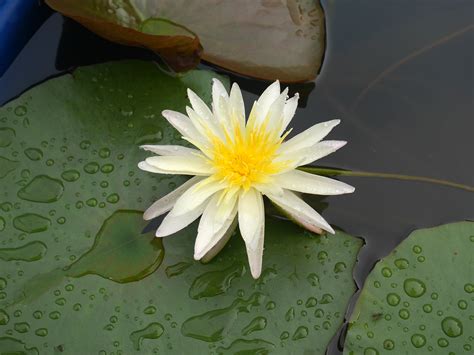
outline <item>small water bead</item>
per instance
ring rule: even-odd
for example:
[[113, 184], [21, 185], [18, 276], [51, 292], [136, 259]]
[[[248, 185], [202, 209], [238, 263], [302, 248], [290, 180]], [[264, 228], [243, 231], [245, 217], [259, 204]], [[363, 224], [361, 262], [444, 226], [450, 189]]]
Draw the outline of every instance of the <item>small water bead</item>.
[[439, 310], [438, 312], [437, 310], [437, 315], [440, 316], [442, 316], [444, 314], [443, 311]]
[[101, 168], [101, 172], [107, 174], [113, 172], [114, 168], [115, 168], [113, 164], [104, 164]]
[[411, 297], [416, 298], [420, 297], [426, 292], [426, 288], [425, 284], [421, 281], [417, 279], [413, 278], [409, 278], [404, 281], [404, 289], [407, 295]]
[[60, 318], [61, 314], [61, 313], [57, 311], [54, 311], [49, 313], [49, 318], [53, 320], [56, 320]]
[[345, 263], [343, 262], [339, 262], [335, 264], [334, 268], [334, 272], [336, 273], [340, 273], [344, 271], [347, 267]]
[[65, 286], [65, 290], [69, 292], [70, 292], [74, 290], [74, 285], [70, 284], [68, 284]]
[[42, 159], [43, 157], [43, 153], [40, 149], [34, 148], [29, 148], [25, 149], [24, 153], [27, 157], [29, 159], [32, 161], [38, 161]]
[[8, 324], [10, 319], [9, 316], [4, 310], [0, 309], [0, 325], [6, 325]]
[[18, 322], [20, 323], [15, 323], [14, 326], [15, 331], [17, 331], [19, 333], [27, 333], [29, 331], [30, 327], [29, 323], [25, 322]]
[[46, 337], [48, 334], [48, 330], [45, 328], [40, 328], [35, 331], [35, 333], [36, 335], [42, 337]]
[[266, 305], [266, 310], [272, 310], [276, 308], [276, 303], [272, 301], [269, 301]]
[[110, 320], [110, 322], [114, 324], [118, 322], [118, 317], [116, 315], [112, 315], [114, 316], [111, 316], [109, 320]]
[[303, 304], [303, 300], [299, 299], [297, 301], [297, 305], [302, 305]]
[[318, 275], [314, 273], [310, 273], [306, 278], [310, 285], [314, 287], [319, 285], [319, 279]]
[[392, 276], [392, 272], [390, 268], [386, 267], [385, 267], [381, 269], [382, 276], [383, 276], [387, 278]]
[[100, 182], [100, 186], [103, 188], [107, 188], [109, 185], [110, 184], [106, 181], [104, 180]]
[[443, 319], [441, 323], [441, 327], [444, 333], [448, 336], [453, 338], [462, 335], [463, 331], [463, 326], [460, 320], [456, 318], [452, 317], [447, 317]]
[[364, 351], [364, 355], [379, 355], [379, 352], [374, 348], [368, 347], [370, 348], [365, 348]]
[[317, 256], [317, 257], [320, 262], [324, 262], [328, 257], [328, 253], [325, 251], [320, 251]]
[[85, 140], [79, 143], [81, 144], [79, 145], [82, 150], [86, 150], [91, 146], [91, 142], [89, 140]]
[[317, 318], [323, 318], [324, 316], [324, 311], [321, 309], [319, 308], [315, 310], [314, 315]]
[[409, 318], [410, 316], [410, 314], [408, 310], [406, 309], [401, 309], [399, 312], [400, 319], [401, 318], [405, 320]]
[[60, 306], [64, 306], [66, 303], [66, 299], [64, 298], [59, 298], [55, 300], [55, 303]]
[[283, 340], [288, 339], [289, 337], [289, 332], [285, 331], [280, 334], [280, 339]]
[[423, 251], [422, 250], [421, 246], [415, 245], [412, 249], [415, 254], [419, 254]]
[[386, 339], [383, 343], [383, 345], [384, 349], [389, 350], [393, 350], [395, 348], [395, 344], [394, 344], [393, 340], [389, 339]]
[[94, 162], [91, 162], [87, 164], [83, 168], [85, 172], [89, 174], [94, 174], [98, 172], [100, 167], [98, 163]]
[[474, 284], [468, 283], [467, 282], [464, 286], [464, 291], [468, 293], [473, 293], [474, 291]]
[[156, 307], [152, 305], [149, 306], [144, 309], [144, 314], [151, 315], [156, 313]]
[[424, 262], [425, 261], [425, 257], [423, 256], [418, 256], [417, 259], [418, 262]]
[[463, 346], [464, 350], [469, 351], [472, 349], [471, 345], [469, 344], [464, 344]]
[[124, 180], [123, 183], [124, 186], [126, 187], [130, 186], [130, 181], [128, 180]]
[[33, 315], [34, 318], [39, 320], [40, 319], [42, 318], [43, 314], [44, 313], [38, 310], [34, 312]]
[[296, 330], [292, 337], [292, 340], [299, 340], [307, 337], [309, 333], [309, 332], [308, 328], [304, 326], [299, 326]]
[[334, 299], [332, 295], [330, 294], [324, 294], [321, 299], [320, 304], [328, 304], [332, 303], [333, 299]]
[[18, 105], [14, 110], [15, 115], [21, 117], [26, 115], [27, 114], [27, 110], [26, 106], [22, 105]]
[[416, 348], [420, 348], [424, 346], [426, 343], [426, 337], [421, 334], [413, 334], [411, 337], [411, 341], [412, 345]]
[[431, 294], [431, 299], [433, 300], [437, 300], [438, 298], [438, 294], [434, 292], [434, 293]]
[[87, 206], [91, 207], [95, 207], [99, 204], [98, 203], [97, 199], [93, 198], [91, 198], [86, 201]]
[[0, 232], [4, 230], [6, 226], [6, 223], [4, 218], [2, 217], [0, 217]]
[[20, 310], [15, 310], [13, 314], [14, 316], [14, 317], [18, 318], [21, 317], [22, 313], [22, 311]]
[[317, 299], [313, 297], [309, 297], [306, 302], [305, 306], [308, 308], [313, 307], [317, 305]]
[[406, 269], [409, 267], [409, 262], [408, 260], [403, 258], [398, 258], [400, 259], [396, 259], [394, 263], [397, 268], [401, 270]]
[[82, 209], [84, 206], [84, 202], [82, 201], [77, 201], [75, 205], [76, 208], [78, 209]]
[[106, 148], [101, 148], [99, 151], [99, 155], [100, 157], [105, 159], [106, 158], [110, 157], [111, 152], [110, 149]]
[[459, 300], [458, 303], [458, 307], [463, 310], [467, 309], [468, 303], [464, 300]]
[[394, 293], [389, 293], [386, 298], [387, 302], [390, 306], [397, 306], [400, 302], [400, 297], [398, 294]]
[[72, 182], [77, 181], [80, 177], [80, 172], [76, 170], [72, 169], [71, 170], [67, 170], [62, 173], [61, 175], [62, 179], [68, 182]]
[[80, 311], [82, 307], [83, 306], [79, 303], [77, 303], [73, 305], [73, 310], [76, 311]]
[[108, 199], [106, 199], [108, 203], [110, 203], [114, 204], [118, 202], [120, 198], [118, 194], [114, 193], [112, 194], [111, 194], [106, 198]]
[[53, 159], [49, 159], [46, 161], [46, 165], [49, 166], [55, 165], [53, 164], [55, 163]]
[[6, 288], [7, 284], [7, 280], [3, 278], [0, 277], [0, 290], [4, 290]]

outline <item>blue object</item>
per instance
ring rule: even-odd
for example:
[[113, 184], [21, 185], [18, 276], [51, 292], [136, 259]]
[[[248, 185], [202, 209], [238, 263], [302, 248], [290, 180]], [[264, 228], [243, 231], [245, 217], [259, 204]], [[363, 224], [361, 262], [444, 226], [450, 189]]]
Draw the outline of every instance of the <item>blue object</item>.
[[11, 64], [28, 41], [36, 31], [44, 22], [52, 12], [41, 0], [0, 0], [0, 76], [2, 76]]

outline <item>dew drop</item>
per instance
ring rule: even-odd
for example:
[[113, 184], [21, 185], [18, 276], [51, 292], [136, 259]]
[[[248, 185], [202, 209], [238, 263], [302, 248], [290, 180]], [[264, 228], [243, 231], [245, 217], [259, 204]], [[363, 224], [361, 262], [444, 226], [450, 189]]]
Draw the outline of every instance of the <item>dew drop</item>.
[[413, 334], [411, 337], [411, 341], [412, 345], [416, 348], [420, 348], [424, 346], [426, 343], [426, 337], [421, 334]]
[[147, 315], [151, 315], [156, 313], [156, 307], [152, 305], [149, 305], [151, 306], [146, 307], [143, 312], [143, 313]]
[[365, 348], [364, 353], [364, 355], [379, 355], [379, 353], [375, 348], [371, 348], [371, 347], [369, 348]]
[[390, 268], [386, 267], [385, 267], [383, 268], [382, 268], [381, 272], [383, 276], [387, 278], [392, 276], [392, 272]]
[[398, 258], [400, 259], [396, 259], [394, 263], [397, 268], [401, 270], [406, 269], [408, 268], [409, 264], [408, 260], [403, 258]]
[[395, 346], [394, 341], [390, 339], [386, 339], [383, 343], [383, 345], [384, 349], [389, 350], [393, 350]]
[[14, 110], [15, 115], [19, 116], [19, 117], [23, 116], [27, 114], [27, 109], [25, 106], [21, 105], [18, 105]]
[[48, 218], [35, 214], [31, 213], [27, 213], [16, 217], [13, 220], [13, 224], [16, 229], [30, 234], [42, 232], [47, 230], [51, 226], [51, 222]]
[[336, 273], [340, 273], [344, 271], [347, 267], [345, 263], [343, 262], [339, 262], [335, 264], [334, 268], [334, 272]]
[[308, 328], [304, 326], [299, 326], [296, 330], [292, 337], [292, 340], [298, 340], [303, 339], [307, 337], [309, 333]]
[[399, 312], [400, 319], [401, 318], [405, 320], [409, 318], [410, 316], [410, 314], [408, 310], [406, 309], [401, 309]]
[[112, 164], [104, 164], [101, 168], [101, 172], [107, 174], [113, 172], [114, 168], [114, 165]]
[[386, 298], [387, 302], [390, 306], [397, 306], [400, 302], [400, 297], [398, 294], [394, 293], [389, 293]]
[[416, 298], [420, 297], [426, 292], [426, 288], [425, 284], [421, 281], [417, 279], [413, 278], [409, 278], [404, 281], [404, 289], [407, 295], [411, 297]]
[[117, 193], [113, 193], [109, 195], [106, 199], [108, 203], [110, 203], [114, 204], [118, 202], [119, 200], [120, 199], [118, 194]]
[[45, 328], [40, 328], [35, 331], [35, 333], [36, 335], [42, 337], [46, 337], [48, 334], [48, 330]]
[[10, 319], [9, 316], [4, 310], [0, 309], [0, 325], [7, 325]]
[[151, 323], [144, 328], [133, 332], [130, 334], [130, 338], [136, 351], [140, 351], [142, 343], [144, 339], [157, 339], [163, 334], [164, 330], [163, 326], [159, 323], [155, 322]]
[[94, 162], [90, 162], [85, 165], [83, 169], [86, 173], [90, 174], [94, 174], [98, 172], [100, 167], [98, 163]]
[[318, 275], [314, 273], [310, 273], [306, 278], [310, 285], [314, 287], [319, 285], [319, 279]]
[[448, 336], [453, 338], [462, 335], [463, 331], [463, 326], [460, 320], [456, 318], [452, 317], [447, 317], [442, 320], [441, 325], [443, 332]]
[[62, 179], [68, 182], [72, 182], [76, 181], [80, 178], [80, 174], [79, 171], [72, 169], [71, 170], [67, 170], [62, 173], [61, 175]]
[[10, 146], [12, 142], [16, 135], [15, 130], [11, 129], [12, 128], [2, 127], [4, 128], [0, 128], [0, 148], [4, 148]]

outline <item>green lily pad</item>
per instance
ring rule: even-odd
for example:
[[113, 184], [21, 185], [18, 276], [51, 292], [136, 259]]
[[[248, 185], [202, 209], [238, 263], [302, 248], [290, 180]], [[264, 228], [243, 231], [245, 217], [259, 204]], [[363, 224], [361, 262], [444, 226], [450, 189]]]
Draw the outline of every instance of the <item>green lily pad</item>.
[[355, 289], [351, 273], [362, 241], [339, 231], [335, 236], [316, 236], [289, 222], [271, 218], [267, 220], [264, 269], [260, 280], [253, 280], [248, 269], [246, 251], [240, 236], [234, 235], [224, 251], [207, 265], [192, 260], [196, 225], [163, 240], [154, 238], [153, 231], [141, 234], [145, 226], [141, 214], [151, 203], [184, 181], [182, 177], [156, 175], [140, 171], [136, 165], [147, 155], [137, 147], [145, 143], [182, 143], [178, 134], [161, 117], [160, 112], [166, 108], [182, 111], [187, 103], [186, 88], [190, 87], [209, 103], [212, 72], [194, 71], [180, 77], [170, 77], [153, 64], [137, 61], [126, 61], [81, 68], [72, 74], [51, 80], [29, 91], [0, 110], [1, 126], [15, 130], [11, 144], [0, 148], [0, 156], [15, 163], [8, 174], [0, 178], [0, 193], [3, 199], [0, 208], [0, 352], [63, 353], [67, 354], [142, 353], [217, 353], [289, 351], [324, 354], [328, 343], [342, 323], [347, 304]]
[[472, 311], [474, 304], [474, 280], [472, 271], [474, 267], [474, 222], [460, 222], [427, 229], [415, 231], [388, 256], [378, 263], [366, 281], [352, 315], [345, 345], [345, 354], [424, 354], [428, 353], [441, 354], [472, 354], [474, 347], [474, 318]]

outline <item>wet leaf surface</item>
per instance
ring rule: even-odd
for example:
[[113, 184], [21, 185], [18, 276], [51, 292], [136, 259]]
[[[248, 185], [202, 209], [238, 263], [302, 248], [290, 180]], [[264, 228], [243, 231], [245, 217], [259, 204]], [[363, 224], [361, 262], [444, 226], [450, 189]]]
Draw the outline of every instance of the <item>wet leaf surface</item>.
[[317, 354], [324, 354], [328, 343], [342, 323], [347, 304], [355, 289], [351, 273], [362, 241], [340, 232], [333, 236], [316, 236], [287, 221], [269, 218], [267, 224], [264, 268], [261, 279], [253, 280], [248, 269], [245, 248], [239, 235], [234, 235], [226, 248], [216, 259], [205, 265], [191, 259], [196, 231], [194, 226], [162, 241], [153, 238], [153, 233], [141, 234], [144, 226], [140, 213], [157, 198], [183, 182], [182, 178], [149, 174], [139, 171], [136, 165], [146, 153], [139, 150], [138, 143], [178, 142], [180, 138], [159, 115], [164, 108], [182, 110], [187, 103], [185, 89], [189, 86], [209, 103], [212, 73], [197, 70], [175, 79], [163, 73], [152, 63], [127, 61], [80, 68], [72, 74], [51, 80], [29, 91], [0, 110], [1, 125], [15, 130], [16, 134], [10, 145], [0, 148], [1, 157], [18, 163], [9, 174], [1, 178], [0, 192], [4, 198], [1, 205], [0, 296], [0, 350], [48, 353], [152, 352], [183, 353], [193, 349], [198, 353], [268, 352], [281, 350], [302, 352], [309, 349]]
[[474, 320], [472, 314], [474, 287], [472, 274], [474, 249], [474, 222], [460, 222], [427, 229], [416, 230], [388, 256], [378, 263], [367, 279], [351, 318], [345, 346], [344, 354], [383, 354], [389, 351], [398, 354], [424, 354], [428, 353], [471, 354], [474, 346], [473, 339]]

